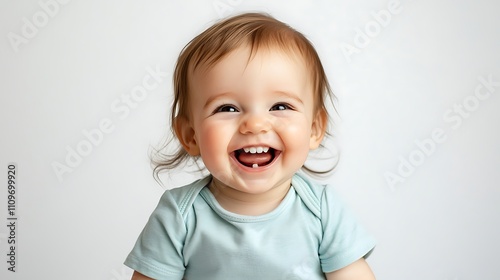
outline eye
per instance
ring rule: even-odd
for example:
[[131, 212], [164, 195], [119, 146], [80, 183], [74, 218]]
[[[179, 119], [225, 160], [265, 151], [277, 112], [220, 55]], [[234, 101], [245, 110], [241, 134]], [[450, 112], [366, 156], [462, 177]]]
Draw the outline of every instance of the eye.
[[227, 112], [238, 112], [238, 111], [235, 106], [227, 104], [225, 104], [218, 107], [217, 108], [214, 112], [214, 113]]
[[283, 103], [276, 103], [278, 104], [273, 105], [270, 110], [272, 111], [276, 111], [292, 109], [292, 108], [289, 104]]

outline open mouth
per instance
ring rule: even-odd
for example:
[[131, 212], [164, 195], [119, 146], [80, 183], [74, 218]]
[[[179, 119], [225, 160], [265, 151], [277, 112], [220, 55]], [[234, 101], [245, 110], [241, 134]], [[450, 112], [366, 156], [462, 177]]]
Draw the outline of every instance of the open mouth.
[[255, 146], [257, 147], [246, 147], [235, 151], [234, 154], [236, 160], [241, 164], [247, 167], [255, 168], [267, 166], [279, 155], [279, 151], [269, 147]]

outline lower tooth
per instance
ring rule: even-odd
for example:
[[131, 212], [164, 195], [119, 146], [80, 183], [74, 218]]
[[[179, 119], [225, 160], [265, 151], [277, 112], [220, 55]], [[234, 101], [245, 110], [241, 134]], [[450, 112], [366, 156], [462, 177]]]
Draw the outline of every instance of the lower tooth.
[[258, 164], [254, 163], [252, 166], [252, 168], [258, 168], [259, 167]]

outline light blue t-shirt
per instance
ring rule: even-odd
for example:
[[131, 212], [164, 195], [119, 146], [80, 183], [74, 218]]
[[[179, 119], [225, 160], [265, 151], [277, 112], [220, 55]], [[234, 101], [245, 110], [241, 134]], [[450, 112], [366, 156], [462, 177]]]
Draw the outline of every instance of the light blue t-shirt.
[[292, 186], [280, 205], [270, 213], [258, 216], [245, 216], [232, 213], [222, 208], [207, 187], [211, 179], [210, 176], [183, 187], [165, 191], [127, 259], [124, 264], [145, 275], [155, 279], [222, 280], [266, 280], [325, 279], [324, 273], [340, 269], [369, 254], [375, 246], [375, 242], [360, 224], [353, 218], [337, 195], [331, 188], [313, 183], [304, 177], [296, 175], [292, 179]]

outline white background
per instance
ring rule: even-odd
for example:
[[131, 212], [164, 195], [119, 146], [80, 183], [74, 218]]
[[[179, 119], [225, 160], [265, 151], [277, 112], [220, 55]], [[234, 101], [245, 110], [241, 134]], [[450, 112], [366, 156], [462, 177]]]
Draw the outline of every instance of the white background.
[[[72, 1], [52, 7], [52, 15], [48, 15], [37, 1], [2, 1], [0, 5], [0, 109], [1, 147], [0, 225], [7, 225], [7, 163], [17, 162], [17, 273], [7, 271], [8, 228], [0, 226], [0, 279], [90, 279], [121, 280], [130, 278], [131, 270], [121, 265], [164, 189], [153, 180], [148, 153], [167, 135], [172, 71], [178, 53], [189, 40], [221, 17], [244, 11], [265, 11], [301, 31], [313, 42], [321, 56], [336, 95], [338, 112], [333, 131], [342, 158], [335, 174], [328, 180], [342, 195], [379, 243], [368, 260], [379, 280], [500, 280], [498, 266], [500, 243], [500, 145], [500, 85], [492, 86], [490, 95], [479, 100], [473, 93], [481, 84], [478, 77], [500, 81], [500, 27], [499, 4], [491, 0], [462, 1], [400, 0], [397, 11], [382, 26], [375, 21], [375, 14], [388, 9], [389, 1], [314, 1], [310, 0], [278, 1], [197, 0], [183, 1]], [[157, 69], [168, 74], [126, 114], [111, 106], [125, 106], [122, 101], [149, 75], [147, 68]], [[66, 162], [69, 152], [89, 142], [82, 131], [95, 131], [104, 119], [113, 126], [78, 162], [75, 158], [70, 168]], [[427, 155], [415, 142], [428, 143], [435, 129], [441, 130], [444, 141], [427, 146]], [[170, 181], [175, 185], [189, 181], [196, 176], [176, 173]], [[69, 167], [59, 180], [53, 166], [58, 163]], [[389, 184], [386, 179], [388, 172], [400, 176], [405, 181]], [[406, 160], [412, 164], [413, 172], [402, 173], [397, 170]], [[463, 118], [452, 110], [465, 101]], [[367, 30], [370, 34], [361, 45], [360, 33]], [[348, 44], [357, 51], [350, 54], [344, 50]], [[27, 26], [35, 23], [35, 31]]]

